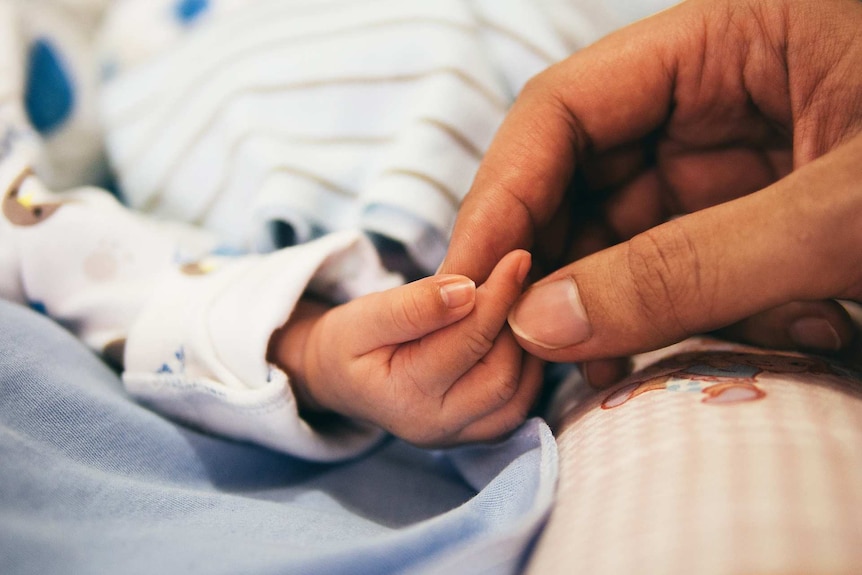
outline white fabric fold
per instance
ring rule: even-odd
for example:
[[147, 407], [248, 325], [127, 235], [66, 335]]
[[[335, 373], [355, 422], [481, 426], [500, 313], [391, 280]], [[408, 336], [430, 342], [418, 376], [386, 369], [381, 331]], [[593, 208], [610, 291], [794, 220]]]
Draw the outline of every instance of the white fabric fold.
[[[355, 455], [372, 446], [383, 434], [373, 427], [345, 421], [324, 429], [313, 428], [301, 417], [286, 374], [264, 361], [271, 333], [286, 322], [309, 283], [326, 291], [338, 284], [341, 297], [350, 297], [400, 284], [401, 279], [383, 270], [370, 243], [360, 233], [344, 232], [268, 255], [244, 257], [240, 259], [210, 258], [172, 273], [160, 283], [129, 334], [126, 348], [124, 382], [129, 392], [164, 413], [207, 430], [313, 460], [334, 460]], [[338, 277], [336, 285], [328, 279]]]

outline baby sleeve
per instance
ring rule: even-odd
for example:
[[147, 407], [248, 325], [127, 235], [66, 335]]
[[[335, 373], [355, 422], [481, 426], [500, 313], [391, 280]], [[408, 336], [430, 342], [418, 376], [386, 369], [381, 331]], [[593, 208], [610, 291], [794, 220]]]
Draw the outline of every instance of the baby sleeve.
[[58, 194], [48, 191], [17, 154], [0, 161], [0, 185], [3, 191], [0, 225], [0, 296], [25, 303], [60, 322], [92, 348], [124, 363], [123, 381], [130, 394], [167, 415], [202, 429], [309, 459], [332, 460], [354, 456], [375, 443], [383, 433], [375, 428], [344, 420], [322, 427], [313, 427], [301, 418], [287, 375], [265, 360], [270, 335], [287, 321], [299, 298], [309, 289], [335, 301], [396, 285], [401, 280], [383, 269], [371, 244], [361, 233], [347, 232], [330, 235], [314, 242], [263, 255], [225, 256], [212, 235], [197, 228], [147, 218], [128, 210], [102, 189], [86, 188]]
[[306, 288], [336, 300], [399, 284], [400, 279], [382, 270], [372, 244], [357, 232], [334, 233], [315, 241], [265, 255], [252, 255], [239, 258], [211, 257], [174, 268], [160, 281], [128, 335], [124, 381], [129, 392], [162, 412], [220, 434], [252, 442], [308, 459], [335, 460], [356, 455], [377, 442], [383, 434], [378, 428], [341, 418], [327, 423], [325, 429], [312, 426], [301, 417], [286, 374], [264, 360], [271, 334], [285, 323]]
[[[287, 321], [300, 296], [310, 289], [335, 302], [400, 283], [400, 278], [384, 271], [370, 242], [359, 232], [346, 232], [267, 255], [227, 256], [212, 234], [195, 227], [147, 218], [126, 209], [108, 191], [85, 187], [57, 195], [42, 182], [58, 183], [55, 162], [46, 162], [55, 133], [44, 124], [37, 134], [34, 118], [60, 115], [33, 113], [47, 110], [25, 94], [24, 46], [37, 31], [23, 29], [19, 10], [30, 10], [27, 4], [0, 0], [0, 296], [29, 306], [55, 319], [95, 350], [124, 368], [123, 381], [130, 394], [165, 414], [208, 431], [256, 443], [303, 458], [327, 461], [353, 456], [375, 443], [383, 434], [378, 429], [345, 420], [314, 428], [301, 418], [287, 375], [265, 361], [269, 337]], [[45, 27], [45, 47], [60, 43], [74, 56], [74, 30], [51, 26], [50, 11], [36, 11], [26, 22]], [[73, 129], [77, 112], [69, 113], [62, 131], [75, 141], [63, 149], [82, 145], [82, 135]], [[72, 65], [74, 79], [86, 75]], [[63, 162], [62, 174], [71, 172]]]

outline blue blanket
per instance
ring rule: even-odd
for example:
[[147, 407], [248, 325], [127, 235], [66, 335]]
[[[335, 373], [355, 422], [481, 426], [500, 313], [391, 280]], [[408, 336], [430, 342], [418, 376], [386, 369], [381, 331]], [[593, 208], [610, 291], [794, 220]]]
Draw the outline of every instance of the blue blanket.
[[0, 301], [0, 573], [7, 575], [59, 573], [231, 573], [516, 573], [551, 505], [557, 473], [557, 451], [551, 432], [540, 420], [530, 420], [512, 437], [497, 445], [464, 447], [445, 451], [420, 450], [393, 439], [362, 458], [335, 465], [314, 464], [252, 446], [216, 438], [171, 422], [128, 399], [116, 374], [63, 329], [28, 309]]

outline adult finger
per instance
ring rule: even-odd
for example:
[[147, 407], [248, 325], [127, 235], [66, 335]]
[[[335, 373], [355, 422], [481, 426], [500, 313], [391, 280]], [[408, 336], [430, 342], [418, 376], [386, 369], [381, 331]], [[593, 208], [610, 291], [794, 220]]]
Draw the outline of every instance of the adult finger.
[[839, 303], [831, 300], [811, 302], [794, 302], [764, 311], [720, 331], [721, 335], [726, 338], [776, 349], [794, 349], [818, 353], [834, 354], [846, 348], [853, 341], [856, 329], [849, 314]]
[[[844, 307], [832, 300], [812, 302], [793, 302], [757, 314], [718, 331], [718, 335], [724, 338], [774, 349], [791, 349], [819, 353], [834, 354], [848, 350], [856, 340], [859, 330]], [[617, 383], [631, 372], [631, 361], [627, 358], [612, 358], [586, 362], [580, 366], [586, 382], [593, 387], [601, 389]]]
[[542, 280], [524, 294], [510, 316], [510, 325], [527, 351], [549, 360], [579, 361], [628, 355], [676, 342], [689, 335], [711, 331], [791, 301], [814, 301], [833, 297], [859, 300], [862, 295], [862, 229], [858, 224], [862, 211], [858, 159], [862, 153], [862, 135], [759, 192], [667, 222], [616, 246], [580, 260]]
[[632, 359], [625, 357], [601, 359], [581, 363], [579, 367], [582, 375], [586, 383], [592, 387], [598, 389], [603, 389], [617, 383], [632, 372]]
[[678, 33], [676, 25], [681, 23], [669, 13], [663, 14], [620, 31], [550, 68], [530, 81], [519, 96], [497, 134], [459, 211], [447, 256], [441, 268], [442, 273], [462, 273], [481, 282], [503, 255], [516, 248], [528, 248], [534, 240], [535, 231], [544, 227], [558, 209], [578, 159], [587, 151], [610, 150], [639, 140], [661, 125], [669, 113], [674, 86], [672, 54], [691, 52], [692, 37]]

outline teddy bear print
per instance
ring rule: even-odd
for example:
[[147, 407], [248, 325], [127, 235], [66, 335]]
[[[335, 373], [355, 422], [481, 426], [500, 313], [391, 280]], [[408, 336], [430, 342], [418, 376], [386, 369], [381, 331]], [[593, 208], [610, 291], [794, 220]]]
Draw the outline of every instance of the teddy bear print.
[[102, 240], [90, 254], [83, 260], [83, 270], [86, 276], [92, 281], [96, 283], [105, 283], [113, 280], [119, 275], [122, 268], [125, 264], [131, 264], [134, 258], [132, 254], [124, 252], [116, 243], [108, 240]]
[[25, 181], [34, 174], [28, 169], [17, 177], [4, 195], [2, 202], [2, 211], [5, 218], [15, 226], [34, 226], [51, 217], [61, 206], [63, 202], [58, 201], [44, 202], [35, 202], [31, 194], [23, 193], [21, 189]]
[[602, 403], [602, 409], [613, 409], [649, 391], [696, 392], [704, 394], [702, 403], [719, 405], [755, 401], [763, 398], [767, 395], [757, 384], [757, 376], [762, 373], [783, 374], [805, 373], [815, 375], [837, 374], [826, 362], [818, 358], [793, 355], [721, 351], [717, 352], [699, 352], [683, 354], [658, 363], [643, 370], [634, 380], [609, 394]]

